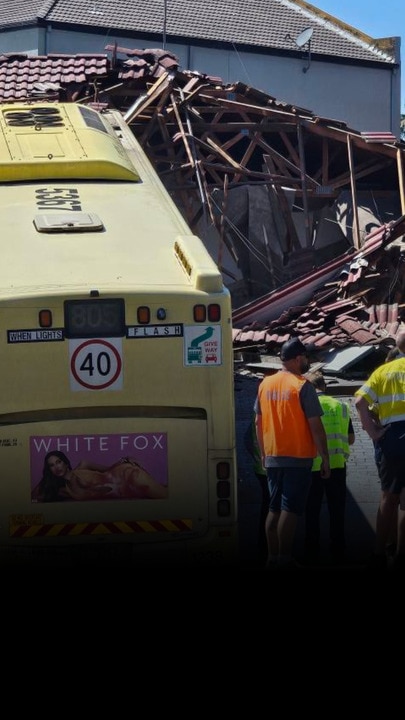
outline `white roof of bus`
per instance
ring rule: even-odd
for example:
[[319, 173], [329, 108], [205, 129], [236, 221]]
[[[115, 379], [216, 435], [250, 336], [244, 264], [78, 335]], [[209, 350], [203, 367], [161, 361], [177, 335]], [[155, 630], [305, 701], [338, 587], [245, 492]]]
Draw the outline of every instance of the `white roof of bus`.
[[[0, 266], [0, 293], [3, 297], [73, 293], [83, 294], [91, 290], [120, 293], [137, 288], [199, 289], [209, 292], [223, 292], [222, 276], [201, 240], [192, 235], [188, 226], [155, 172], [133, 134], [117, 111], [111, 111], [104, 117], [89, 108], [72, 104], [41, 104], [0, 107], [1, 130], [0, 143], [0, 180], [9, 177], [12, 181], [0, 183], [0, 224], [2, 231], [2, 262]], [[59, 173], [50, 172], [49, 168], [59, 168]]]
[[93, 178], [104, 179], [139, 180], [139, 174], [122, 148], [121, 144], [101, 115], [89, 107], [72, 103], [47, 103], [27, 104], [0, 105], [0, 182], [20, 181], [30, 179], [59, 178]]

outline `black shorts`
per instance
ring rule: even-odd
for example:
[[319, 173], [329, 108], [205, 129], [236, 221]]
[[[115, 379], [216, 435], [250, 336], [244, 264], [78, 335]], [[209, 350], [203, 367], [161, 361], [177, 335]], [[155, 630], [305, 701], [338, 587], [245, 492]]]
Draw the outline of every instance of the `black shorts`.
[[377, 444], [376, 449], [379, 455], [379, 461], [377, 465], [382, 490], [396, 494], [400, 494], [401, 490], [405, 487], [405, 423], [400, 422], [391, 424], [387, 430], [384, 436]]
[[401, 490], [405, 487], [405, 456], [390, 458], [382, 454], [381, 461], [378, 466], [378, 473], [381, 483], [382, 490], [396, 494], [400, 494]]

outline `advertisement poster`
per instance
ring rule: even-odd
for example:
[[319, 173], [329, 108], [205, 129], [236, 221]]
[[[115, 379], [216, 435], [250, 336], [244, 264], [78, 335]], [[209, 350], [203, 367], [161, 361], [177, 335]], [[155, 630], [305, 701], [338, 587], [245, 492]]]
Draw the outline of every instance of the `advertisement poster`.
[[30, 444], [31, 501], [36, 503], [70, 501], [93, 501], [147, 499], [163, 499], [168, 498], [167, 433], [154, 433], [94, 435], [31, 436]]

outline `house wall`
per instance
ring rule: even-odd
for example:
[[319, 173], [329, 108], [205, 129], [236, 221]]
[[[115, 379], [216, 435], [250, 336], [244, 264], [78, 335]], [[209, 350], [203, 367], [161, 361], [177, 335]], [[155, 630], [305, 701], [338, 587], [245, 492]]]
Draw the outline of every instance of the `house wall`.
[[0, 54], [4, 53], [23, 52], [29, 54], [41, 54], [38, 49], [38, 48], [42, 46], [41, 35], [44, 33], [38, 31], [38, 28], [29, 28], [17, 30], [0, 32]]
[[[220, 77], [224, 85], [239, 81], [274, 97], [279, 101], [305, 108], [320, 116], [345, 122], [349, 128], [359, 131], [389, 131], [400, 137], [401, 92], [400, 71], [387, 65], [370, 67], [314, 60], [304, 51], [296, 58], [239, 51], [182, 44], [166, 43], [166, 49], [178, 56], [181, 70], [193, 70], [201, 73]], [[162, 47], [162, 42], [148, 40], [143, 37], [113, 36], [108, 33], [88, 33], [61, 30], [49, 26], [42, 29], [38, 28], [0, 32], [0, 52], [23, 52], [42, 55], [57, 53], [71, 54], [82, 53], [104, 53], [106, 45], [116, 43], [122, 47], [135, 48]]]
[[[400, 125], [400, 73], [395, 74], [393, 70], [345, 65], [311, 60], [308, 69], [304, 74], [303, 69], [308, 67], [308, 55], [304, 53], [300, 59], [223, 51], [214, 51], [202, 48], [193, 48], [191, 52], [191, 64], [189, 69], [195, 69], [208, 74], [219, 75], [226, 84], [237, 80], [263, 91], [281, 101], [304, 108], [324, 117], [345, 122], [350, 127], [359, 131], [392, 131], [399, 139]], [[184, 61], [178, 50], [172, 50]], [[397, 99], [392, 103], [391, 96]]]

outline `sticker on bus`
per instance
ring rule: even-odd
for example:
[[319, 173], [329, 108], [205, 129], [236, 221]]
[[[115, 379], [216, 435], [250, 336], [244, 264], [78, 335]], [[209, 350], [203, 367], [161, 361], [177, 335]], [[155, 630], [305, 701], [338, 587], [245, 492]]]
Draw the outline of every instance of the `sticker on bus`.
[[221, 341], [221, 328], [218, 326], [210, 326], [206, 327], [196, 326], [184, 326], [184, 362], [185, 366], [195, 366], [202, 367], [222, 364]]
[[63, 329], [42, 329], [34, 328], [36, 329], [12, 330], [7, 330], [7, 341], [9, 344], [35, 342], [45, 342], [64, 341], [64, 333]]
[[95, 390], [121, 390], [123, 386], [122, 357], [122, 340], [117, 338], [101, 339], [95, 338], [91, 339], [69, 340], [70, 372], [70, 386], [72, 391]]
[[67, 501], [163, 499], [168, 498], [168, 466], [167, 433], [151, 432], [141, 434], [79, 435], [31, 436], [30, 444], [31, 501], [37, 503]]
[[149, 338], [164, 338], [179, 337], [183, 336], [183, 325], [176, 323], [178, 324], [160, 325], [136, 326], [129, 326], [127, 329], [127, 337], [130, 338], [140, 339]]

